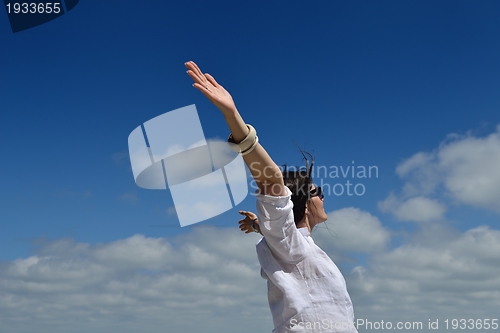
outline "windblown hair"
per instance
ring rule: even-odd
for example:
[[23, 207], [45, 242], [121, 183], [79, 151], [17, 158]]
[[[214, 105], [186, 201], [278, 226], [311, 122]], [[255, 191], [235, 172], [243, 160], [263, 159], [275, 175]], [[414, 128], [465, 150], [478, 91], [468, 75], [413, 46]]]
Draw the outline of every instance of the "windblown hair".
[[288, 167], [284, 164], [282, 172], [285, 186], [289, 188], [292, 193], [291, 198], [294, 206], [293, 207], [294, 220], [296, 224], [302, 220], [304, 216], [307, 202], [311, 197], [310, 191], [312, 184], [312, 179], [311, 174], [314, 162], [312, 155], [304, 151], [300, 150], [305, 161], [305, 167], [297, 168]]

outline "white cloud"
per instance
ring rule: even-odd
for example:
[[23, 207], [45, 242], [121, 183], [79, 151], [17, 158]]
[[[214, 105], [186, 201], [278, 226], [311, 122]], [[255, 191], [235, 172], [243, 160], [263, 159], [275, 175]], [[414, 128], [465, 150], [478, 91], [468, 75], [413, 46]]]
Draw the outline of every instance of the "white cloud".
[[432, 155], [427, 153], [419, 152], [414, 155], [410, 158], [399, 164], [396, 169], [396, 173], [401, 177], [403, 177], [407, 175], [412, 171], [421, 167], [429, 163], [432, 159]]
[[391, 212], [399, 221], [407, 221], [424, 222], [435, 221], [443, 219], [443, 216], [447, 209], [445, 205], [436, 200], [435, 200], [420, 196], [409, 199], [405, 201], [401, 201], [392, 193], [383, 201], [379, 202], [378, 207], [384, 212]]
[[160, 269], [166, 265], [169, 259], [173, 255], [173, 251], [169, 243], [162, 239], [147, 238], [141, 235], [136, 235], [123, 240], [119, 240], [106, 245], [96, 245], [93, 249], [92, 254], [97, 262], [105, 264], [122, 266], [126, 269]]
[[486, 137], [474, 137], [470, 133], [464, 136], [452, 134], [432, 152], [420, 152], [399, 164], [396, 169], [396, 173], [402, 178], [406, 180], [400, 195], [396, 196], [392, 194], [379, 204], [380, 210], [392, 212], [399, 220], [426, 221], [441, 219], [447, 208], [443, 203], [428, 197], [443, 194], [458, 203], [484, 208], [500, 213], [500, 160], [500, 124], [495, 131]]
[[[148, 237], [137, 235], [110, 243], [93, 245], [66, 239], [52, 241], [40, 240], [36, 253], [31, 257], [0, 263], [0, 321], [4, 332], [126, 332], [218, 332], [235, 331], [242, 332], [271, 331], [272, 323], [266, 299], [266, 282], [261, 279], [254, 245], [258, 238], [255, 234], [245, 235], [235, 228], [196, 227], [189, 232], [170, 239]], [[330, 227], [337, 235], [333, 240], [325, 229], [316, 229], [312, 234], [318, 244], [323, 242], [330, 252], [343, 251], [369, 252], [369, 259], [344, 275], [353, 301], [356, 317], [372, 320], [412, 321], [438, 318], [493, 318], [500, 305], [500, 231], [481, 226], [463, 233], [440, 225], [424, 224], [424, 228], [413, 234], [410, 240], [391, 250], [386, 247], [391, 232], [384, 228], [375, 216], [355, 208], [346, 208], [328, 214]]]
[[417, 195], [427, 195], [432, 194], [440, 181], [441, 175], [440, 171], [434, 162], [436, 156], [432, 153], [427, 153], [419, 152], [401, 163], [396, 168], [396, 172], [400, 178], [408, 178], [412, 181], [409, 181], [404, 185], [403, 192], [406, 197]]
[[434, 319], [471, 318], [478, 319], [498, 317], [497, 309], [500, 304], [500, 231], [481, 226], [461, 234], [454, 230], [444, 227], [427, 228], [416, 234], [410, 242], [390, 251], [371, 256], [369, 266], [359, 266], [354, 269], [348, 280], [348, 285], [354, 297], [355, 310], [358, 318], [369, 318], [376, 320], [409, 321]]
[[500, 126], [498, 126], [497, 131], [485, 138], [467, 137], [459, 141], [453, 142], [440, 149], [437, 154], [439, 167], [445, 172], [444, 184], [447, 190], [452, 193], [454, 197], [463, 203], [479, 207], [488, 208], [500, 213], [500, 166]]
[[3, 332], [157, 332], [161, 331], [184, 332], [216, 332], [227, 331], [228, 327], [243, 332], [266, 331], [272, 325], [267, 303], [265, 282], [260, 276], [255, 247], [258, 238], [243, 234], [236, 228], [230, 230], [205, 227], [193, 229], [191, 233], [169, 240], [162, 238], [150, 238], [138, 235], [106, 244], [91, 245], [64, 239], [53, 241], [40, 241], [36, 254], [30, 257], [0, 264], [0, 320]]
[[[378, 218], [367, 212], [352, 207], [338, 210], [328, 214], [327, 229], [320, 224], [314, 231], [313, 236], [317, 243], [323, 248], [334, 247], [332, 248], [344, 251], [365, 252], [369, 252], [382, 250], [387, 244], [390, 238], [390, 234], [388, 230], [384, 228]], [[335, 233], [335, 237], [330, 234], [329, 229]]]

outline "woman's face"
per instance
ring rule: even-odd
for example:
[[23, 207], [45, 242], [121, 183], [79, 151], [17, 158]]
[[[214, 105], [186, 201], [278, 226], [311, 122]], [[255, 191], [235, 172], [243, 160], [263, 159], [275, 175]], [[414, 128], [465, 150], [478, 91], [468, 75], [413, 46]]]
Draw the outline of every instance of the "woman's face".
[[[320, 196], [314, 196], [308, 201], [307, 208], [309, 213], [308, 217], [309, 223], [311, 230], [318, 224], [326, 221], [328, 217], [324, 209], [324, 205], [323, 204], [324, 198], [320, 198]], [[314, 192], [315, 188], [313, 184], [310, 191]]]

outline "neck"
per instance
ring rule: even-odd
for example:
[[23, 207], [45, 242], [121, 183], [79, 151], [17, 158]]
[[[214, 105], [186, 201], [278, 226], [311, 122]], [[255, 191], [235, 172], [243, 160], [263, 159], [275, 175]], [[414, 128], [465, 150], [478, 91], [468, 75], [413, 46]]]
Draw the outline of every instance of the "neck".
[[297, 228], [300, 228], [307, 227], [310, 233], [312, 230], [312, 229], [309, 222], [307, 215], [304, 215], [303, 219], [299, 222], [296, 225]]

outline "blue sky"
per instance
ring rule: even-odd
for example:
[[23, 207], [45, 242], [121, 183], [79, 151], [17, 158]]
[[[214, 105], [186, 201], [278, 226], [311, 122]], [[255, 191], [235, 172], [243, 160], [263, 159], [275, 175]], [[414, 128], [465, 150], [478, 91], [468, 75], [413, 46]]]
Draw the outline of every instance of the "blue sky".
[[[443, 318], [464, 315], [472, 303], [455, 303], [459, 288], [474, 289], [485, 308], [498, 307], [498, 280], [491, 280], [495, 271], [488, 263], [498, 263], [500, 251], [488, 257], [479, 245], [499, 237], [499, 193], [500, 55], [500, 4], [495, 1], [379, 1], [177, 2], [103, 2], [83, 0], [70, 12], [49, 23], [13, 35], [6, 14], [0, 13], [1, 154], [0, 280], [8, 281], [23, 262], [31, 268], [20, 275], [30, 281], [40, 278], [36, 266], [40, 258], [61, 258], [48, 266], [63, 269], [66, 264], [102, 251], [122, 246], [129, 252], [146, 245], [150, 253], [170, 255], [167, 244], [199, 243], [205, 229], [207, 237], [227, 235], [251, 254], [226, 253], [211, 243], [199, 249], [225, 262], [235, 261], [252, 268], [255, 277], [251, 279], [260, 298], [240, 298], [254, 310], [235, 312], [231, 328], [256, 316], [263, 318], [258, 329], [272, 330], [264, 283], [258, 279], [258, 267], [253, 245], [257, 235], [239, 235], [237, 209], [253, 210], [255, 203], [251, 195], [235, 209], [192, 227], [180, 228], [176, 215], [168, 213], [173, 204], [169, 191], [148, 191], [135, 186], [128, 156], [127, 137], [134, 128], [153, 117], [190, 104], [196, 104], [206, 138], [225, 139], [229, 133], [221, 113], [192, 86], [183, 63], [192, 59], [231, 93], [243, 118], [257, 129], [260, 141], [278, 164], [300, 165], [302, 159], [294, 143], [315, 154], [317, 166], [378, 166], [378, 178], [349, 180], [366, 186], [364, 196], [327, 195], [324, 201], [333, 237], [320, 228], [317, 239], [344, 272], [354, 303], [356, 313], [376, 319], [394, 316], [412, 320], [412, 310], [424, 311], [425, 287], [447, 276], [431, 271], [428, 280], [393, 278], [402, 285], [394, 289], [382, 285], [397, 263], [445, 252], [459, 261], [462, 248], [475, 249], [469, 263], [480, 262], [485, 289], [457, 282], [456, 290], [440, 296], [443, 304], [454, 304], [452, 308], [435, 310]], [[171, 278], [162, 265], [171, 265], [191, 279], [201, 274], [196, 264], [175, 266], [172, 262], [141, 267], [142, 259], [129, 267], [139, 286], [165, 294], [167, 304], [171, 294], [146, 283], [149, 273], [136, 273], [150, 268], [165, 279]], [[22, 286], [0, 288], [0, 294], [13, 302], [1, 305], [12, 310], [23, 302], [56, 299], [49, 291], [34, 295]], [[43, 316], [32, 316], [23, 324], [4, 318], [9, 332], [21, 332], [37, 326], [52, 330], [64, 329], [65, 321], [56, 316], [48, 327]], [[111, 332], [116, 321], [69, 311], [67, 316], [81, 322], [83, 328]], [[414, 286], [422, 299], [409, 304], [408, 312], [394, 303], [402, 289]], [[354, 238], [369, 229], [373, 237], [365, 242], [341, 240], [343, 231]], [[219, 330], [218, 321], [201, 321], [190, 329]], [[163, 323], [159, 315], [145, 331], [158, 332]], [[73, 300], [61, 298], [53, 303], [72, 309]], [[131, 310], [117, 306], [116, 317], [129, 316]], [[393, 299], [393, 307], [374, 303], [376, 299]], [[478, 309], [472, 318], [479, 319], [491, 314]], [[346, 179], [323, 179], [327, 184], [345, 183]], [[128, 326], [143, 325], [139, 314]], [[228, 305], [221, 300], [213, 318]], [[111, 259], [106, 267], [122, 267]], [[209, 310], [200, 305], [200, 319]], [[99, 307], [99, 303], [88, 302], [87, 307]], [[358, 230], [344, 223], [351, 220]]]

